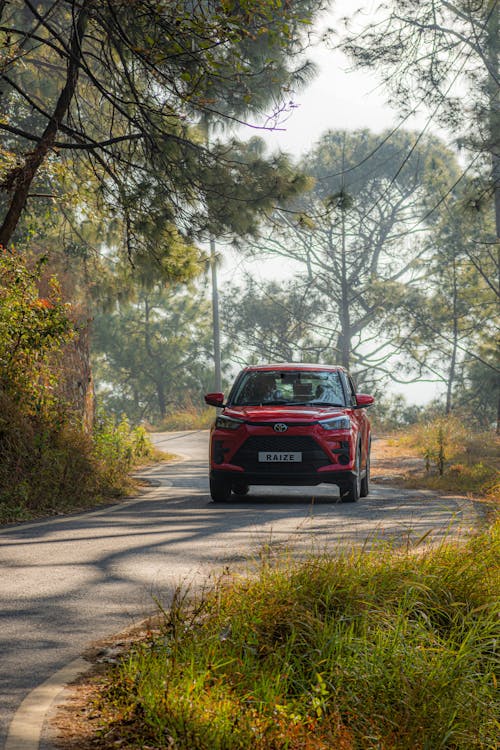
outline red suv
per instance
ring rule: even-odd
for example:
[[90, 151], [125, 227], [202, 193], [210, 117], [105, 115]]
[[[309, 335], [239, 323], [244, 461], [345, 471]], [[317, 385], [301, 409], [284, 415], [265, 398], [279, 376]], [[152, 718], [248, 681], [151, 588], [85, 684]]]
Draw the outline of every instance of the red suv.
[[364, 409], [375, 401], [372, 396], [356, 393], [352, 379], [343, 367], [335, 366], [297, 364], [272, 364], [246, 367], [237, 377], [226, 402], [222, 393], [210, 393], [205, 396], [206, 403], [223, 409], [211, 429], [210, 450], [210, 494], [214, 501], [228, 500], [232, 491], [237, 495], [246, 495], [250, 485], [300, 485], [305, 486], [329, 483], [339, 486], [341, 502], [353, 502], [369, 493], [370, 453], [370, 424]]

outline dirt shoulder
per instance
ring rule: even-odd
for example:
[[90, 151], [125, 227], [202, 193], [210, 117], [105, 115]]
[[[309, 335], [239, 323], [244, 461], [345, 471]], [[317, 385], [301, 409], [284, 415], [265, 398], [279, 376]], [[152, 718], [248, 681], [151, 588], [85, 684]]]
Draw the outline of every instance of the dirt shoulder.
[[406, 481], [410, 478], [414, 479], [419, 476], [423, 477], [425, 473], [425, 463], [423, 458], [409, 448], [402, 448], [392, 436], [374, 438], [372, 445], [371, 479], [377, 483], [389, 483], [404, 486]]
[[46, 718], [46, 722], [39, 750], [105, 750], [119, 747], [125, 750], [126, 746], [110, 733], [106, 734], [102, 731], [104, 716], [98, 704], [103, 685], [108, 678], [110, 667], [117, 662], [133, 645], [141, 641], [150, 639], [156, 628], [155, 618], [151, 618], [128, 630], [97, 642], [83, 654], [83, 658], [89, 662], [89, 669], [66, 688], [62, 700], [52, 710]]
[[374, 483], [387, 484], [408, 489], [429, 489], [444, 496], [451, 494], [461, 496], [489, 506], [493, 512], [500, 507], [499, 485], [499, 459], [496, 450], [498, 443], [497, 439], [493, 438], [489, 447], [489, 454], [482, 455], [482, 450], [475, 456], [459, 455], [446, 463], [444, 474], [440, 476], [436, 467], [432, 465], [428, 468], [422, 454], [397, 434], [375, 438], [372, 445], [372, 455], [371, 478]]

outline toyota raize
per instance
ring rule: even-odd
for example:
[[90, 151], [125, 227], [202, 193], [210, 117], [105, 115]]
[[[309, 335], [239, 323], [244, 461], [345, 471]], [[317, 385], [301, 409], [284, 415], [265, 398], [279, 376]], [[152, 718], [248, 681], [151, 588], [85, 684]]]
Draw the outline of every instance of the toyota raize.
[[356, 392], [352, 379], [345, 369], [339, 366], [296, 364], [270, 364], [245, 368], [237, 377], [226, 402], [222, 393], [210, 393], [205, 396], [206, 403], [223, 409], [216, 418], [210, 435], [210, 494], [214, 501], [228, 500], [232, 491], [237, 495], [246, 495], [250, 485], [306, 486], [327, 483], [339, 486], [341, 502], [353, 502], [369, 494], [371, 426], [364, 409], [375, 401], [372, 396]]

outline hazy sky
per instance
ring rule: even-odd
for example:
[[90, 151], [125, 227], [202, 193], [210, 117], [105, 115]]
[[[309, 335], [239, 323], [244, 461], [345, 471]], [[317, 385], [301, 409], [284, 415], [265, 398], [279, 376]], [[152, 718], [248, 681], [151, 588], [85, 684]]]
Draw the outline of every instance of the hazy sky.
[[[322, 46], [315, 46], [308, 51], [308, 57], [314, 61], [319, 69], [317, 76], [307, 87], [293, 97], [296, 107], [287, 121], [281, 125], [285, 130], [261, 134], [272, 148], [278, 148], [296, 155], [303, 153], [328, 129], [350, 129], [369, 128], [375, 132], [380, 132], [387, 128], [394, 127], [400, 120], [398, 113], [386, 104], [387, 93], [382, 87], [376, 76], [365, 71], [354, 71], [351, 61], [339, 51]], [[332, 10], [320, 23], [320, 28], [332, 28], [341, 34], [344, 28], [342, 19], [353, 14], [359, 6], [363, 7], [361, 18], [368, 22], [374, 19], [375, 9], [379, 2], [352, 0], [336, 0]], [[428, 122], [424, 112], [405, 121], [405, 129], [420, 129]]]
[[[328, 49], [324, 46], [316, 46], [308, 51], [308, 55], [318, 66], [318, 74], [309, 86], [293, 97], [295, 106], [287, 121], [279, 126], [284, 129], [268, 132], [247, 130], [243, 137], [259, 135], [265, 139], [270, 149], [278, 149], [290, 153], [296, 158], [307, 151], [327, 129], [354, 129], [368, 128], [376, 133], [395, 126], [400, 120], [400, 115], [386, 104], [387, 93], [382, 87], [375, 76], [365, 71], [353, 71], [351, 62], [340, 52]], [[238, 282], [246, 270], [258, 280], [272, 277], [281, 278], [287, 275], [283, 265], [283, 259], [268, 263], [247, 261], [227, 248], [218, 248], [223, 251], [225, 261], [219, 275], [221, 289], [228, 283]], [[373, 18], [374, 11], [379, 2], [352, 0], [337, 0], [332, 11], [323, 19], [322, 26], [334, 28], [341, 32], [343, 28], [339, 19], [352, 13], [362, 4], [366, 20]], [[394, 386], [393, 390], [404, 394], [410, 402], [426, 402], [437, 395], [436, 385], [423, 383], [409, 386]], [[426, 113], [422, 112], [405, 122], [404, 128], [420, 130], [428, 123]]]

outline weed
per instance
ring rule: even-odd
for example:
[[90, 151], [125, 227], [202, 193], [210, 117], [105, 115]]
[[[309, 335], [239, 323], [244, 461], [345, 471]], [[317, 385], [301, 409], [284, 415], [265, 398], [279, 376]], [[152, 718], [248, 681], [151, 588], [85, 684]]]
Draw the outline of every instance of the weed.
[[125, 416], [118, 423], [110, 416], [100, 409], [94, 428], [92, 451], [101, 480], [110, 486], [119, 486], [123, 483], [132, 467], [142, 461], [153, 458], [153, 448], [144, 428], [140, 427], [132, 428]]
[[411, 486], [426, 486], [436, 490], [466, 493], [487, 497], [493, 500], [500, 498], [498, 451], [498, 438], [491, 432], [478, 433], [469, 431], [460, 419], [452, 416], [438, 418], [432, 421], [419, 424], [391, 438], [390, 445], [395, 449], [410, 449], [424, 458], [426, 474], [414, 475], [410, 480]]
[[500, 610], [498, 604], [500, 528], [500, 524], [462, 547], [444, 546], [417, 556], [386, 548], [339, 557], [321, 556], [298, 562], [289, 558], [271, 566], [264, 561], [255, 576], [222, 580], [191, 608], [184, 597], [178, 596], [166, 616], [160, 636], [134, 647], [111, 675], [100, 706], [106, 719], [101, 747], [107, 748], [105, 737], [134, 749], [150, 746], [180, 750], [279, 750], [359, 749], [420, 750], [427, 748], [480, 749], [494, 748], [498, 732], [497, 672], [499, 663]]

